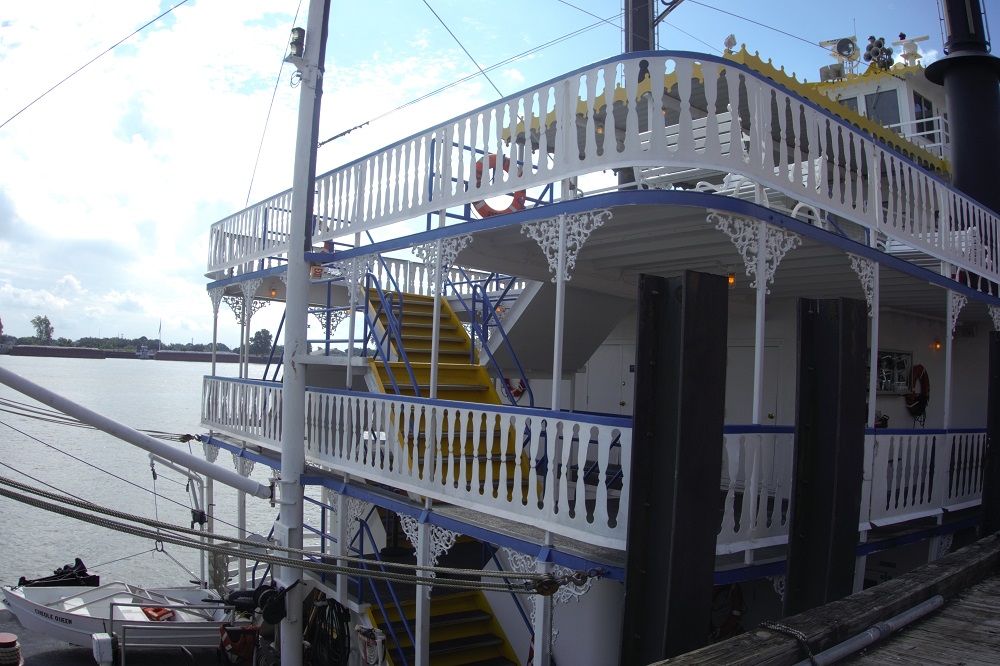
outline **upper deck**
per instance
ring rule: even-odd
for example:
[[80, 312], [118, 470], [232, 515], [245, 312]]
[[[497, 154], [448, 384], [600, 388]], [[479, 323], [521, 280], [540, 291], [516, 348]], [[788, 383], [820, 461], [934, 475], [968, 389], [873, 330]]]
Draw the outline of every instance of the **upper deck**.
[[[996, 265], [997, 215], [952, 188], [932, 167], [936, 157], [901, 138], [890, 145], [860, 120], [857, 127], [815, 102], [745, 65], [728, 59], [689, 53], [649, 52], [612, 58], [547, 82], [431, 128], [317, 177], [312, 244], [319, 249], [324, 241], [349, 240], [354, 234], [379, 230], [380, 237], [401, 237], [439, 225], [428, 216], [437, 212], [450, 233], [472, 232], [500, 224], [496, 218], [481, 220], [472, 215], [472, 203], [514, 191], [525, 191], [526, 209], [505, 217], [504, 224], [545, 218], [586, 207], [588, 198], [614, 193], [641, 193], [650, 188], [677, 190], [696, 189], [748, 199], [776, 209], [797, 216], [840, 237], [913, 261], [950, 263], [954, 270], [1000, 281], [1000, 270]], [[211, 227], [208, 272], [214, 278], [253, 272], [257, 260], [284, 256], [287, 251], [291, 192], [285, 191], [218, 222]], [[621, 185], [599, 174], [633, 169], [634, 180]], [[480, 163], [484, 155], [497, 155], [495, 173]], [[607, 206], [607, 197], [593, 204]]]

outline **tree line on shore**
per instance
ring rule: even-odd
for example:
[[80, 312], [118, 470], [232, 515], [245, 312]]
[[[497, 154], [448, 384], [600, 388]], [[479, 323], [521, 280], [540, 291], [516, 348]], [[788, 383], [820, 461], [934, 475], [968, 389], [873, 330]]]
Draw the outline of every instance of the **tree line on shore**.
[[[142, 336], [138, 338], [127, 338], [123, 336], [107, 337], [82, 337], [75, 341], [64, 337], [55, 338], [55, 328], [47, 315], [38, 315], [32, 319], [31, 323], [35, 330], [35, 336], [19, 337], [4, 334], [2, 318], [0, 321], [0, 344], [15, 346], [20, 345], [33, 345], [90, 348], [114, 351], [137, 351], [144, 346], [151, 350], [162, 350], [196, 352], [212, 352], [212, 343], [164, 343], [158, 339]], [[249, 349], [251, 355], [260, 356], [268, 356], [271, 352], [273, 341], [272, 334], [266, 329], [261, 329], [251, 337]], [[240, 352], [242, 345], [232, 348], [219, 342], [216, 346], [216, 352]], [[275, 353], [281, 355], [280, 345]]]

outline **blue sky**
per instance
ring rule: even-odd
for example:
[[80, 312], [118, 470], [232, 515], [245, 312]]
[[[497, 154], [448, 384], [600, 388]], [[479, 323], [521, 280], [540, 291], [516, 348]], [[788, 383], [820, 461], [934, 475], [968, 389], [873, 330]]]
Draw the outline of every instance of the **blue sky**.
[[[187, 3], [103, 57], [0, 128], [0, 316], [7, 334], [32, 335], [31, 317], [46, 314], [59, 337], [155, 335], [162, 319], [164, 342], [210, 342], [212, 317], [204, 280], [209, 225], [251, 203], [290, 186], [298, 91], [288, 85], [292, 69], [281, 62], [297, 9], [303, 26], [307, 0], [240, 1], [200, 0]], [[375, 122], [319, 150], [321, 172], [498, 97], [493, 84], [505, 95], [622, 51], [620, 0], [531, 1], [427, 0], [483, 69], [597, 23], [593, 29], [490, 71], [491, 83], [481, 76]], [[320, 137], [330, 137], [477, 71], [474, 65], [422, 0], [373, 3], [333, 1]], [[824, 4], [787, 0], [686, 0], [659, 29], [660, 48], [720, 54], [727, 34], [802, 78], [816, 80], [819, 68], [834, 61], [815, 43], [846, 36], [930, 35], [921, 45], [925, 64], [941, 55], [937, 0], [882, 2], [847, 0]], [[0, 124], [77, 68], [175, 3], [152, 0], [96, 0], [88, 3], [5, 0], [0, 11]], [[237, 322], [222, 306], [219, 341], [231, 345], [238, 343]], [[252, 328], [276, 329], [279, 313], [274, 305], [255, 315]], [[996, 21], [1000, 2], [986, 0], [987, 10]], [[731, 15], [735, 14], [798, 37], [785, 35]], [[277, 78], [278, 82], [266, 134], [264, 128]]]

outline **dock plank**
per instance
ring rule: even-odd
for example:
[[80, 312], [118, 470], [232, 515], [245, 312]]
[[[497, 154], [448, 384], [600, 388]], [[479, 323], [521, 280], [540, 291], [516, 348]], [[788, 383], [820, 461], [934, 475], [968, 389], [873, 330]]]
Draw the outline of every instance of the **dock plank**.
[[968, 666], [1000, 664], [1000, 606], [995, 602], [1000, 596], [1000, 575], [994, 575], [962, 592], [936, 612], [916, 622], [890, 637], [887, 641], [871, 646], [861, 653], [840, 662], [857, 666], [882, 666], [890, 664], [925, 664], [930, 666], [963, 664]]

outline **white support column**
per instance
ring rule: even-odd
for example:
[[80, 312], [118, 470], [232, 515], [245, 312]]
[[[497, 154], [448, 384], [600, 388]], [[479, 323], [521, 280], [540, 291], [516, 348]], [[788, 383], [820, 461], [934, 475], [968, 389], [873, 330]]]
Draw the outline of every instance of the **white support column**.
[[[440, 238], [436, 243], [433, 271], [433, 316], [431, 350], [430, 399], [437, 399], [439, 361], [441, 301], [443, 297], [442, 260], [442, 242]], [[444, 225], [444, 217], [445, 211], [441, 211], [439, 218], [439, 228]]]
[[[346, 377], [346, 388], [351, 391], [353, 384], [353, 360], [355, 337], [355, 329], [357, 321], [356, 312], [359, 305], [359, 295], [361, 294], [360, 277], [357, 269], [360, 259], [356, 257], [351, 259], [348, 271], [348, 284], [350, 305], [349, 312], [349, 322]], [[360, 247], [361, 239], [361, 233], [356, 233], [354, 239], [354, 248]]]
[[769, 292], [768, 285], [772, 283], [778, 266], [786, 253], [802, 244], [798, 235], [778, 227], [773, 227], [758, 219], [737, 217], [720, 211], [710, 210], [706, 220], [729, 237], [743, 258], [746, 275], [755, 279], [750, 286], [756, 290], [756, 310], [752, 420], [754, 424], [760, 424], [763, 416], [762, 411], [764, 344], [766, 307], [766, 296]]
[[[563, 352], [565, 306], [565, 284], [568, 278], [566, 271], [566, 215], [557, 216], [558, 232], [556, 274], [556, 298], [555, 302], [554, 341], [551, 399], [551, 409], [556, 410], [561, 409], [562, 358]], [[549, 663], [545, 661], [539, 663]]]
[[[415, 601], [416, 610], [415, 625], [415, 666], [429, 666], [430, 599], [430, 587], [418, 586]], [[418, 536], [416, 546], [417, 551], [416, 556], [418, 566], [430, 566], [430, 531], [431, 525], [423, 519], [417, 526]], [[418, 571], [416, 575], [420, 578], [429, 578], [430, 574], [426, 571]], [[429, 508], [430, 500], [425, 500], [425, 509]]]
[[[246, 493], [242, 491], [238, 491], [237, 498], [237, 537], [244, 540], [247, 536], [246, 517]], [[253, 462], [243, 457], [233, 454], [233, 461], [235, 469], [241, 476], [248, 477], [252, 471], [253, 467]], [[247, 575], [248, 571], [246, 558], [238, 558], [238, 574], [237, 579], [238, 585], [238, 589], [248, 589], [248, 580]]]
[[953, 367], [954, 336], [960, 312], [968, 302], [968, 298], [962, 294], [949, 290], [947, 303], [949, 328], [946, 335], [945, 348], [944, 406], [943, 415], [943, 428], [948, 429], [951, 425], [952, 397]]
[[[430, 398], [437, 398], [438, 374], [438, 355], [440, 344], [440, 320], [442, 305], [441, 299], [445, 297], [443, 285], [446, 273], [450, 270], [457, 256], [472, 240], [472, 236], [468, 234], [460, 235], [413, 247], [413, 254], [421, 259], [429, 272], [429, 290], [434, 299], [433, 304], [433, 319], [431, 357]], [[443, 228], [446, 223], [446, 210], [439, 211], [438, 228]]]
[[[350, 529], [350, 521], [347, 498], [344, 494], [337, 493], [335, 498], [336, 516], [337, 523], [335, 529], [337, 541], [335, 545], [335, 555], [340, 556], [349, 554], [349, 549], [351, 536]], [[345, 606], [348, 602], [348, 576], [344, 573], [338, 573], [336, 579], [336, 600]], [[345, 483], [349, 483], [350, 477], [345, 474]]]
[[[305, 366], [301, 360], [308, 356], [307, 333], [308, 300], [310, 281], [309, 268], [303, 253], [312, 248], [311, 242], [319, 119], [323, 87], [322, 83], [330, 5], [329, 0], [311, 0], [302, 50], [286, 58], [297, 68], [300, 79], [300, 94], [291, 201], [286, 300], [285, 344], [283, 363], [280, 516], [274, 527], [274, 535], [282, 545], [301, 549], [303, 544], [303, 489], [300, 480], [305, 468]], [[286, 616], [280, 624], [281, 663], [285, 666], [301, 666], [304, 634], [302, 612], [305, 585], [293, 585], [304, 577], [302, 568], [278, 567], [274, 577], [281, 587], [290, 588], [286, 596]]]
[[223, 287], [219, 287], [208, 290], [212, 302], [213, 312], [213, 331], [211, 361], [211, 371], [212, 377], [216, 375], [218, 332], [218, 319], [219, 311], [224, 291]]
[[[535, 595], [533, 598], [535, 606], [535, 611], [533, 619], [534, 641], [534, 664], [547, 665], [551, 663], [552, 655], [553, 622], [552, 621], [554, 601], [553, 597], [548, 595]], [[551, 562], [536, 561], [536, 572], [541, 575], [552, 574], [554, 567]]]
[[582, 214], [560, 215], [555, 219], [542, 220], [522, 225], [522, 233], [535, 240], [547, 257], [550, 271], [556, 275], [551, 279], [557, 288], [555, 310], [553, 367], [552, 376], [553, 385], [551, 395], [553, 409], [561, 409], [562, 354], [564, 319], [565, 282], [570, 281], [570, 272], [575, 266], [576, 258], [591, 233], [604, 224], [604, 220], [613, 217], [609, 209]]
[[[869, 361], [868, 409], [867, 428], [873, 428], [875, 424], [877, 373], [880, 321], [880, 296], [879, 292], [880, 276], [878, 263], [854, 254], [848, 254], [851, 265], [858, 277], [865, 295], [870, 319]], [[869, 445], [869, 437], [866, 433], [862, 491], [861, 512], [859, 524], [867, 525], [870, 517], [873, 451]], [[857, 556], [853, 592], [860, 592], [863, 588], [867, 559], [867, 555]], [[866, 543], [868, 531], [862, 529], [859, 534], [859, 543]]]
[[[752, 409], [752, 424], [757, 425], [762, 423], [763, 413], [763, 385], [764, 341], [766, 321], [766, 296], [768, 291], [765, 280], [757, 279], [755, 285], [756, 299], [755, 318], [754, 367]], [[767, 251], [767, 242], [766, 225], [762, 222], [758, 224], [755, 275], [760, 276], [766, 274]], [[753, 516], [756, 510], [751, 509]]]

